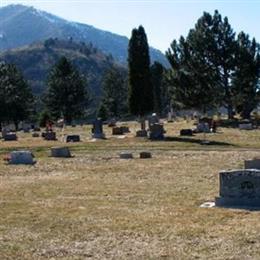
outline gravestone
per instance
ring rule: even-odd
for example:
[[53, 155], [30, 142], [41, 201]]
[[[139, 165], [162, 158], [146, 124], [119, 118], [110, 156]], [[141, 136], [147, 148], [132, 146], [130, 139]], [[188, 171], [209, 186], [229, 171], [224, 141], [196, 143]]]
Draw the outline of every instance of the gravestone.
[[150, 124], [149, 132], [148, 130], [148, 135], [149, 139], [154, 140], [160, 140], [164, 139], [164, 135], [165, 131], [162, 124], [156, 123], [151, 125]]
[[260, 159], [255, 159], [251, 160], [245, 160], [244, 163], [244, 168], [247, 169], [259, 169], [260, 171]]
[[242, 130], [252, 130], [253, 128], [253, 127], [252, 123], [240, 123], [239, 125], [239, 129]]
[[66, 142], [80, 142], [80, 136], [78, 135], [67, 135], [66, 138]]
[[140, 152], [140, 157], [141, 159], [145, 159], [152, 158], [152, 156], [150, 152]]
[[108, 121], [108, 127], [115, 127], [116, 125], [116, 119], [112, 119]]
[[13, 132], [9, 133], [5, 133], [3, 136], [3, 140], [6, 141], [16, 141], [17, 140], [17, 136], [16, 133], [11, 133]]
[[159, 124], [159, 118], [156, 113], [153, 113], [151, 117], [149, 117], [148, 122], [149, 129], [151, 126], [151, 125], [155, 124]]
[[224, 171], [219, 173], [220, 189], [219, 196], [215, 200], [216, 206], [227, 207], [241, 207], [243, 208], [260, 207], [260, 170], [254, 169], [243, 169], [241, 170]]
[[198, 122], [197, 129], [196, 127], [195, 132], [200, 133], [210, 133], [210, 128], [208, 123], [206, 122], [200, 122], [199, 124]]
[[49, 131], [51, 132], [46, 132], [42, 133], [42, 138], [43, 136], [44, 140], [51, 141], [57, 140], [56, 137], [56, 132], [53, 132]]
[[40, 132], [41, 131], [40, 127], [35, 126], [33, 129], [34, 132]]
[[51, 157], [67, 158], [70, 158], [71, 156], [71, 155], [70, 151], [68, 147], [52, 147], [51, 150]]
[[93, 123], [92, 134], [92, 138], [100, 139], [104, 139], [105, 137], [104, 133], [103, 132], [103, 124], [101, 119], [96, 119], [96, 121], [95, 119]]
[[130, 131], [128, 126], [121, 126], [121, 127], [123, 134], [125, 133], [129, 133]]
[[122, 127], [113, 127], [112, 130], [112, 135], [123, 135], [124, 134], [123, 129]]
[[143, 130], [140, 130], [136, 131], [136, 137], [147, 137], [147, 132], [144, 128]]
[[32, 153], [29, 151], [14, 151], [10, 153], [10, 157], [9, 164], [16, 164], [14, 165], [21, 164], [32, 165], [36, 163], [36, 161], [32, 158], [34, 157]]
[[193, 133], [192, 129], [181, 129], [180, 134], [182, 136], [192, 136], [193, 134]]
[[122, 159], [133, 159], [133, 154], [128, 152], [123, 152], [119, 154], [119, 157]]

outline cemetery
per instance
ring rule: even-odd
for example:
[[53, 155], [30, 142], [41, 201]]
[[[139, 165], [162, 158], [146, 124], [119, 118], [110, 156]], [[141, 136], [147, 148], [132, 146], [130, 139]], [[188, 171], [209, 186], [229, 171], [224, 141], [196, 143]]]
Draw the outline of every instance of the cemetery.
[[[159, 25], [165, 14], [155, 8], [153, 14], [146, 4], [155, 4], [156, 1], [138, 5], [138, 12], [134, 12], [135, 3], [128, 1], [131, 6], [131, 19], [137, 16], [139, 27], [133, 28], [130, 38], [106, 31], [83, 23], [72, 22], [40, 10], [18, 4], [0, 7], [0, 193], [0, 259], [214, 259], [260, 259], [260, 54], [260, 48], [256, 38], [242, 31], [234, 31], [227, 16], [222, 16], [216, 8], [212, 15], [205, 10], [192, 28], [177, 37], [173, 29], [179, 27], [197, 12], [197, 4], [192, 6], [192, 12], [176, 13], [182, 20], [170, 24], [170, 19], [176, 18], [171, 9], [165, 10], [170, 16], [166, 26]], [[164, 42], [163, 31], [175, 37], [162, 52], [150, 45], [142, 22], [152, 20], [158, 36]], [[101, 18], [108, 24], [109, 8], [105, 9], [106, 16], [101, 11], [107, 1], [99, 1], [102, 6], [94, 18]], [[92, 4], [87, 1], [77, 1], [77, 11], [87, 12], [89, 8], [79, 10], [81, 4]], [[69, 3], [73, 14], [77, 15], [76, 8]], [[126, 16], [120, 22], [120, 26], [130, 19]], [[118, 19], [119, 7], [113, 18]], [[119, 3], [112, 3], [113, 9]]]
[[[89, 257], [106, 258], [126, 258], [130, 256], [160, 259], [207, 258], [231, 259], [235, 256], [244, 256], [248, 259], [257, 259], [258, 253], [260, 205], [259, 159], [260, 155], [260, 133], [258, 129], [247, 131], [239, 128], [218, 127], [216, 133], [206, 131], [184, 135], [180, 133], [182, 129], [197, 129], [194, 120], [185, 120], [176, 117], [171, 123], [163, 119], [150, 125], [160, 124], [163, 128], [163, 138], [149, 139], [149, 119], [145, 125], [146, 137], [136, 137], [136, 132], [141, 130], [140, 122], [118, 122], [117, 125], [123, 125], [129, 129], [122, 140], [114, 135], [111, 127], [99, 121], [81, 126], [67, 126], [63, 129], [54, 126], [55, 139], [32, 137], [33, 130], [16, 132], [17, 139], [12, 141], [1, 140], [0, 154], [2, 159], [0, 163], [1, 193], [0, 223], [2, 236], [1, 246], [6, 247], [4, 258], [60, 258], [69, 259], [75, 257], [82, 259]], [[212, 145], [202, 146], [201, 140], [209, 140]], [[67, 136], [72, 139], [64, 147]], [[204, 203], [211, 206], [199, 207]], [[45, 129], [41, 128], [41, 133], [45, 133]]]

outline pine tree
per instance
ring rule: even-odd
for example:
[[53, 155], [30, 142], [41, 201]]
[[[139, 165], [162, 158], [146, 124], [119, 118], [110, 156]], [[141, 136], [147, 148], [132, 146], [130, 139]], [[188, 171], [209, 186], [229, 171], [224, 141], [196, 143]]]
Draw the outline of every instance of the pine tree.
[[237, 44], [237, 50], [235, 58], [236, 60], [236, 66], [235, 71], [233, 75], [232, 82], [233, 87], [232, 90], [234, 94], [233, 101], [236, 107], [238, 113], [240, 113], [243, 118], [249, 119], [251, 111], [256, 107], [259, 100], [258, 91], [259, 93], [260, 84], [259, 80], [260, 76], [260, 50], [254, 38], [251, 42], [248, 35], [242, 32], [238, 35]]
[[106, 109], [108, 118], [109, 117], [118, 117], [122, 115], [127, 113], [127, 75], [125, 71], [119, 68], [112, 66], [105, 74], [103, 80], [103, 85], [102, 106], [100, 106]]
[[86, 82], [82, 75], [74, 68], [70, 61], [67, 60], [66, 57], [62, 57], [58, 62], [52, 69], [49, 76], [48, 81], [48, 88], [45, 102], [48, 110], [50, 111], [52, 116], [56, 119], [63, 117], [67, 123], [70, 124], [72, 120], [82, 117], [85, 111], [87, 105], [88, 97], [86, 89]]
[[133, 29], [128, 48], [128, 59], [129, 83], [129, 90], [128, 99], [130, 112], [134, 115], [139, 116], [143, 116], [148, 113], [152, 111], [153, 107], [153, 91], [151, 82], [150, 71], [150, 62], [149, 49], [145, 32], [144, 28], [140, 25], [138, 29]]
[[28, 85], [20, 71], [13, 65], [2, 63], [0, 63], [0, 119], [0, 123], [9, 122], [13, 122], [17, 129], [19, 121], [27, 120], [32, 110], [33, 102], [33, 97], [31, 89]]
[[196, 108], [201, 107], [204, 111], [215, 105], [225, 105], [228, 109], [229, 113], [229, 117], [232, 117], [233, 107], [232, 99], [233, 101], [231, 80], [235, 65], [235, 54], [236, 46], [235, 35], [226, 17], [223, 19], [217, 10], [213, 16], [205, 12], [195, 25], [195, 28], [190, 31], [186, 39], [181, 38], [178, 45], [175, 40], [171, 46], [172, 50], [168, 50], [167, 55], [168, 59], [172, 66], [173, 70], [173, 81], [176, 86], [176, 94], [185, 105], [194, 106], [197, 100], [198, 104]]

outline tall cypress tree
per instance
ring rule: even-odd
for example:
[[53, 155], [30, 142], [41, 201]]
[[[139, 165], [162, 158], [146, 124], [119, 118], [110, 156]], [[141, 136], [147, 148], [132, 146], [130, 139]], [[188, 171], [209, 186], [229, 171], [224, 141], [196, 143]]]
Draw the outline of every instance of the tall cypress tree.
[[129, 42], [128, 53], [129, 88], [128, 100], [130, 112], [134, 115], [139, 116], [143, 116], [148, 113], [152, 111], [153, 107], [153, 90], [151, 82], [150, 71], [150, 62], [149, 49], [147, 39], [144, 28], [140, 25], [138, 29], [132, 29], [132, 35]]

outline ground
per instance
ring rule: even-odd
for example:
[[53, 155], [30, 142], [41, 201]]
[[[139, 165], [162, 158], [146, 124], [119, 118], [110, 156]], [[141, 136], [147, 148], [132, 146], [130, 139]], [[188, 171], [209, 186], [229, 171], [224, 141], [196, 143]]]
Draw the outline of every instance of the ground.
[[[201, 204], [207, 201], [213, 201], [218, 194], [219, 185], [218, 174], [220, 170], [242, 168], [244, 160], [260, 156], [260, 130], [245, 131], [229, 128], [220, 128], [216, 134], [199, 134], [194, 137], [180, 138], [179, 129], [191, 127], [193, 122], [181, 122], [165, 123], [166, 131], [166, 141], [151, 141], [133, 137], [139, 125], [129, 122], [131, 133], [124, 138], [111, 137], [111, 128], [104, 126], [108, 140], [90, 141], [90, 126], [67, 128], [65, 133], [81, 133], [82, 143], [69, 144], [74, 157], [66, 159], [49, 158], [49, 150], [51, 146], [68, 145], [61, 141], [64, 132], [58, 131], [59, 141], [53, 142], [44, 141], [39, 138], [32, 138], [30, 133], [19, 133], [18, 142], [0, 142], [0, 154], [1, 158], [9, 151], [18, 148], [29, 148], [34, 152], [37, 162], [34, 166], [20, 166], [6, 165], [2, 159], [0, 165], [0, 259], [152, 259], [260, 259], [260, 211], [216, 208], [199, 208]], [[119, 159], [118, 154], [123, 151], [133, 152], [135, 158], [131, 160]], [[138, 159], [139, 151], [151, 151], [153, 159]], [[205, 138], [212, 141], [212, 145], [201, 145], [199, 141]]]

